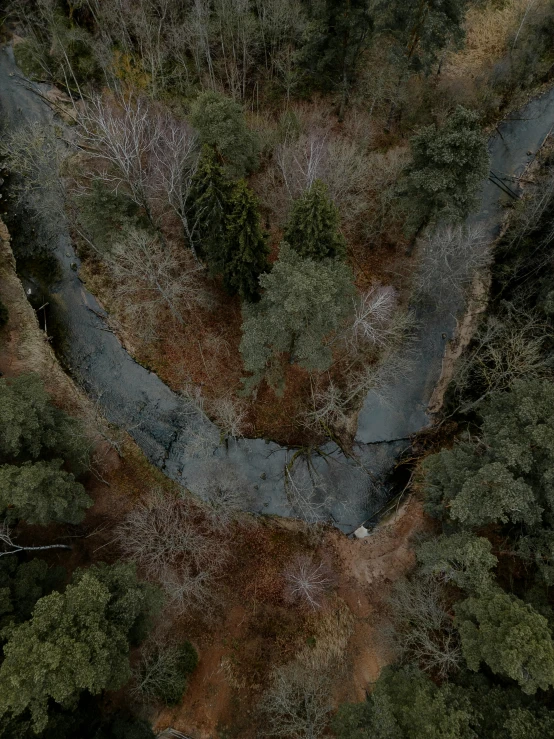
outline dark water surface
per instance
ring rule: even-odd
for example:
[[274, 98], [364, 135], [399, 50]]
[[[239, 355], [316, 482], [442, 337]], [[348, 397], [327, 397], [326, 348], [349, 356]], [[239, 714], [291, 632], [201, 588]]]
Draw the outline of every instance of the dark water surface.
[[[151, 372], [135, 362], [107, 326], [103, 309], [78, 279], [79, 260], [74, 251], [64, 216], [60, 211], [52, 246], [59, 265], [57, 278], [49, 290], [53, 321], [63, 328], [63, 362], [74, 377], [98, 403], [106, 419], [128, 431], [151, 461], [170, 477], [195, 492], [201, 489], [203, 480], [213, 475], [234, 479], [248, 494], [247, 508], [260, 513], [295, 517], [303, 511], [311, 518], [329, 520], [348, 533], [383, 505], [389, 493], [385, 480], [400, 452], [409, 446], [409, 437], [430, 423], [427, 406], [440, 372], [446, 341], [452, 337], [461, 307], [457, 297], [439, 307], [416, 307], [417, 340], [410, 350], [408, 379], [392, 380], [385, 393], [369, 393], [360, 413], [355, 448], [356, 458], [348, 458], [331, 442], [309, 457], [298, 457], [294, 463], [292, 477], [296, 491], [286, 481], [286, 469], [295, 451], [257, 438], [220, 443], [220, 431]], [[491, 170], [504, 178], [519, 174], [530, 161], [554, 124], [554, 90], [549, 91], [503, 122], [490, 142]], [[52, 122], [52, 111], [35, 91], [42, 88], [24, 81], [14, 62], [11, 47], [0, 48], [0, 120], [11, 128], [34, 122]], [[498, 233], [505, 196], [490, 180], [483, 185], [480, 210], [470, 221], [481, 225], [491, 241]], [[42, 238], [37, 226], [36, 240]]]

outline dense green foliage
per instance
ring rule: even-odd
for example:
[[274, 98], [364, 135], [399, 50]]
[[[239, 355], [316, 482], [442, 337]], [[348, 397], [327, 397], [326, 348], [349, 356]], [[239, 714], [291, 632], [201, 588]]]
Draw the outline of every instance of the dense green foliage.
[[554, 685], [554, 646], [547, 620], [530, 606], [514, 596], [497, 589], [489, 588], [476, 597], [468, 598], [456, 605], [456, 622], [459, 630], [463, 655], [470, 669], [477, 672], [482, 660], [491, 668], [493, 673], [507, 676], [518, 682], [524, 693], [533, 694], [540, 688], [544, 690]]
[[305, 46], [299, 56], [302, 64], [307, 70], [311, 84], [322, 89], [340, 93], [341, 98], [339, 118], [343, 112], [349, 95], [356, 80], [363, 54], [371, 42], [374, 20], [368, 0], [323, 0], [308, 3], [308, 12], [311, 23]]
[[196, 252], [207, 264], [212, 275], [222, 275], [224, 287], [230, 295], [239, 294], [242, 299], [253, 302], [259, 295], [258, 276], [269, 267], [267, 263], [268, 248], [266, 242], [267, 237], [261, 227], [257, 199], [243, 179], [234, 184], [228, 177], [214, 148], [204, 145], [197, 169], [193, 177], [188, 202], [188, 207]]
[[425, 675], [414, 669], [397, 670], [388, 668], [384, 670], [373, 692], [365, 703], [342, 705], [333, 722], [333, 729], [337, 739], [517, 739], [547, 737], [554, 731], [554, 717], [538, 702], [513, 689], [495, 686], [483, 676], [460, 675], [458, 680], [438, 686]]
[[437, 516], [448, 516], [468, 526], [476, 526], [496, 522], [524, 522], [530, 534], [541, 520], [549, 529], [552, 525], [552, 494], [551, 471], [554, 458], [554, 386], [547, 381], [533, 380], [528, 382], [521, 380], [514, 383], [510, 393], [494, 393], [479, 408], [482, 424], [481, 442], [470, 444], [466, 442], [428, 458], [424, 465], [428, 513]]
[[418, 547], [416, 552], [421, 571], [425, 575], [439, 578], [446, 582], [451, 582], [460, 588], [472, 592], [479, 591], [490, 586], [492, 578], [491, 570], [497, 565], [497, 559], [491, 552], [492, 547], [489, 541], [483, 537], [479, 537], [469, 531], [462, 531], [449, 536], [443, 535], [423, 543]]
[[261, 227], [257, 199], [244, 180], [240, 180], [236, 185], [229, 203], [229, 214], [227, 222], [226, 245], [226, 254], [223, 267], [223, 284], [229, 294], [237, 294], [244, 300], [251, 302], [256, 300], [259, 296], [259, 276], [268, 269], [267, 257], [269, 250], [267, 246], [267, 237]]
[[458, 44], [464, 36], [463, 21], [468, 0], [380, 0], [377, 5], [376, 13], [379, 20], [379, 27], [395, 41], [394, 51], [401, 63], [413, 69], [423, 69], [429, 73], [432, 64], [437, 62], [440, 52], [451, 43]]
[[248, 388], [260, 382], [264, 376], [274, 386], [278, 386], [281, 379], [280, 355], [287, 353], [290, 359], [306, 369], [322, 371], [329, 367], [332, 357], [331, 350], [326, 341], [352, 311], [353, 277], [350, 268], [336, 260], [324, 260], [302, 259], [288, 244], [282, 243], [278, 260], [270, 273], [261, 276], [260, 283], [265, 292], [260, 302], [251, 306], [243, 306], [244, 317], [243, 336], [240, 347], [245, 369], [253, 375], [245, 382]]
[[28, 712], [16, 718], [10, 718], [2, 721], [0, 725], [0, 739], [68, 739], [155, 739], [155, 735], [147, 722], [137, 718], [124, 711], [103, 715], [99, 711], [98, 700], [84, 692], [76, 708], [66, 710], [59, 708], [54, 704], [50, 704], [49, 719], [46, 728], [38, 735], [34, 730], [32, 720]]
[[489, 162], [486, 140], [480, 129], [478, 114], [459, 105], [441, 128], [431, 125], [424, 128], [411, 139], [412, 161], [406, 170], [404, 178], [400, 185], [400, 193], [406, 200], [409, 212], [408, 220], [416, 232], [434, 219], [457, 220], [464, 219], [475, 206], [478, 189], [488, 172]]
[[472, 711], [470, 698], [454, 686], [446, 685], [439, 688], [428, 678], [421, 673], [404, 671], [385, 670], [377, 684], [368, 702], [351, 706], [343, 706], [334, 720], [334, 729], [338, 739], [431, 739], [442, 737], [457, 739], [469, 739], [476, 736], [471, 729]]
[[316, 180], [294, 204], [284, 232], [284, 240], [303, 258], [317, 259], [343, 257], [346, 253], [346, 242], [340, 231], [340, 218], [338, 210], [327, 194], [327, 188], [323, 182]]
[[[65, 576], [65, 570], [60, 567], [50, 567], [43, 560], [33, 559], [27, 562], [19, 562], [16, 556], [5, 556], [0, 559], [0, 629], [12, 623], [19, 623], [30, 618], [35, 604], [41, 597], [50, 593], [61, 584]], [[0, 640], [2, 639], [0, 630]]]
[[218, 274], [224, 270], [227, 253], [227, 227], [233, 189], [232, 183], [228, 178], [213, 148], [205, 145], [195, 174], [193, 178], [189, 199], [190, 219], [194, 236], [195, 249], [200, 257], [205, 260], [212, 274]]
[[52, 522], [77, 524], [81, 522], [87, 509], [93, 504], [80, 483], [76, 482], [74, 476], [60, 468], [62, 464], [61, 459], [48, 462], [40, 461], [34, 463], [26, 462], [20, 466], [6, 465], [0, 466], [0, 516], [2, 513], [9, 523], [22, 519], [29, 523], [45, 525]]
[[191, 122], [199, 132], [201, 143], [214, 148], [222, 159], [231, 176], [242, 177], [258, 167], [258, 143], [255, 135], [247, 128], [242, 109], [238, 103], [216, 92], [207, 91], [200, 94], [193, 104], [190, 115]]
[[10, 380], [0, 378], [0, 416], [3, 422], [0, 427], [0, 462], [9, 462], [13, 463], [51, 457], [62, 457], [73, 472], [78, 473], [84, 470], [88, 462], [88, 450], [80, 424], [53, 405], [40, 380], [37, 375], [24, 375]]
[[22, 519], [30, 523], [46, 525], [50, 522], [79, 523], [83, 518], [86, 510], [92, 503], [81, 484], [76, 481], [73, 473], [61, 468], [65, 464], [76, 473], [82, 472], [88, 461], [88, 452], [82, 430], [77, 422], [53, 406], [38, 377], [28, 374], [11, 380], [0, 379], [0, 411], [3, 421], [0, 431], [0, 461], [7, 463], [0, 465], [0, 515], [10, 524]]
[[130, 678], [128, 656], [130, 636], [151, 612], [153, 605], [153, 592], [137, 581], [133, 566], [119, 564], [114, 566], [98, 565], [76, 574], [63, 593], [56, 592], [39, 599], [36, 604], [31, 619], [9, 629], [4, 647], [4, 660], [0, 667], [0, 716], [19, 716], [29, 709], [35, 730], [40, 731], [47, 726], [50, 699], [66, 709], [75, 704], [81, 692], [87, 690], [94, 695], [106, 689], [117, 689]]

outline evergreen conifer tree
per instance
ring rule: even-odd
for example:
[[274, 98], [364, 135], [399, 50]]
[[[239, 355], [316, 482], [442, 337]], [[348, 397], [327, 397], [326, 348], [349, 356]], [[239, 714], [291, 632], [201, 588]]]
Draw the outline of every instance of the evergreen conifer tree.
[[332, 353], [327, 341], [328, 337], [339, 329], [352, 310], [352, 298], [354, 294], [353, 276], [349, 267], [337, 260], [324, 260], [302, 259], [288, 244], [282, 243], [279, 256], [271, 272], [260, 277], [260, 283], [265, 292], [260, 302], [255, 305], [243, 305], [243, 336], [240, 347], [245, 369], [253, 376], [244, 380], [245, 391], [250, 391], [265, 377], [272, 386], [280, 391], [283, 387], [283, 375], [279, 356], [287, 352], [291, 359], [309, 371], [326, 371], [332, 363]]
[[257, 168], [258, 164], [259, 143], [256, 134], [247, 127], [242, 107], [235, 101], [217, 92], [209, 90], [201, 93], [193, 103], [190, 116], [191, 123], [198, 130], [201, 143], [215, 148], [221, 157], [229, 174], [234, 177], [241, 177]]
[[476, 204], [478, 191], [489, 170], [489, 157], [486, 140], [480, 128], [478, 114], [459, 105], [441, 129], [433, 125], [425, 127], [411, 139], [412, 161], [406, 170], [399, 192], [406, 199], [408, 214], [408, 224], [417, 236], [431, 222], [440, 218], [453, 221], [460, 221], [467, 217]]
[[224, 286], [230, 294], [238, 293], [242, 299], [252, 302], [259, 298], [259, 288], [258, 279], [260, 274], [268, 269], [267, 257], [268, 253], [267, 238], [261, 227], [257, 199], [244, 180], [240, 180], [236, 185], [231, 202], [232, 208], [228, 219], [227, 234], [227, 243], [223, 269]]
[[486, 663], [493, 672], [516, 680], [524, 693], [532, 695], [540, 688], [546, 690], [554, 684], [554, 643], [547, 619], [513, 594], [507, 594], [498, 587], [483, 591], [478, 597], [471, 597], [455, 605], [456, 616], [455, 624], [460, 634], [462, 652], [470, 669], [477, 672], [482, 662]]
[[301, 257], [319, 260], [325, 258], [345, 257], [346, 243], [339, 229], [340, 218], [338, 210], [328, 195], [326, 185], [319, 179], [314, 181], [308, 190], [294, 203], [288, 224], [285, 230], [284, 239]]
[[215, 152], [210, 146], [204, 145], [198, 167], [193, 179], [189, 199], [189, 206], [191, 215], [192, 231], [194, 235], [196, 251], [201, 258], [206, 261], [212, 274], [222, 273], [227, 251], [227, 220], [231, 208], [232, 184], [226, 175], [223, 167], [219, 161]]

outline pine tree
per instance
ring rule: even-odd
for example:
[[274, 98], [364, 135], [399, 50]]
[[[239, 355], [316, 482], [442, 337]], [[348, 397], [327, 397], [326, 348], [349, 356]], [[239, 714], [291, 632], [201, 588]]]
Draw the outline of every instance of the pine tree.
[[378, 0], [375, 9], [378, 29], [390, 36], [394, 43], [393, 50], [398, 59], [399, 64], [415, 70], [424, 70], [429, 73], [431, 65], [437, 61], [442, 50], [450, 43], [459, 45], [464, 36], [464, 23], [467, 0]]
[[198, 167], [193, 179], [189, 199], [190, 218], [197, 254], [206, 261], [212, 274], [217, 274], [223, 271], [227, 249], [227, 221], [231, 208], [232, 184], [226, 175], [223, 167], [219, 162], [214, 149], [209, 146], [204, 145]]
[[261, 227], [257, 199], [243, 179], [236, 184], [231, 203], [232, 209], [228, 218], [226, 254], [224, 259], [223, 276], [225, 289], [231, 294], [238, 293], [242, 299], [253, 302], [259, 298], [259, 286], [258, 279], [261, 273], [267, 271], [268, 267], [267, 257], [268, 253], [267, 238]]
[[338, 210], [328, 195], [326, 185], [320, 180], [315, 180], [308, 190], [294, 203], [284, 236], [285, 241], [296, 250], [301, 257], [315, 259], [345, 257], [346, 243], [339, 229], [340, 221]]
[[155, 588], [137, 580], [134, 565], [118, 563], [110, 566], [102, 563], [75, 572], [71, 582], [62, 593], [54, 592], [38, 599], [29, 620], [4, 629], [3, 635], [7, 640], [3, 648], [3, 661], [0, 668], [0, 726], [17, 717], [30, 717], [33, 730], [39, 734], [47, 725], [50, 715], [60, 708], [75, 708], [80, 695], [87, 690], [93, 695], [120, 687], [130, 678], [129, 657], [129, 644], [145, 634], [143, 626], [159, 606], [159, 593]]
[[342, 119], [351, 90], [356, 81], [364, 52], [371, 42], [374, 22], [371, 4], [364, 0], [325, 0], [321, 2], [307, 3], [310, 21], [306, 42], [299, 54], [299, 62], [307, 71], [312, 84], [324, 90], [340, 93], [339, 119]]
[[406, 200], [409, 224], [417, 235], [432, 221], [440, 217], [447, 220], [464, 220], [476, 205], [478, 189], [489, 171], [489, 157], [486, 140], [479, 126], [479, 115], [459, 105], [441, 129], [433, 125], [425, 127], [411, 139], [412, 161], [406, 170], [399, 192]]
[[81, 473], [88, 465], [88, 450], [83, 431], [79, 423], [54, 406], [38, 375], [28, 374], [12, 379], [0, 379], [0, 463], [8, 462], [15, 463], [40, 458], [62, 457], [75, 474]]
[[460, 634], [462, 651], [469, 668], [477, 672], [481, 662], [485, 662], [495, 674], [507, 676], [518, 682], [523, 692], [530, 695], [535, 693], [538, 688], [545, 690], [554, 685], [554, 644], [547, 619], [518, 598], [497, 588], [482, 591], [479, 597], [471, 597], [455, 605], [456, 616], [455, 624]]
[[199, 131], [201, 143], [215, 148], [222, 158], [226, 168], [231, 176], [241, 177], [257, 168], [259, 161], [258, 155], [259, 145], [256, 134], [247, 128], [242, 108], [237, 102], [215, 91], [205, 91], [198, 96], [192, 107], [190, 118], [192, 125]]
[[328, 259], [319, 261], [303, 259], [287, 244], [282, 243], [278, 260], [270, 272], [261, 276], [260, 283], [265, 291], [261, 301], [254, 305], [244, 305], [243, 337], [240, 346], [245, 368], [253, 376], [245, 381], [245, 389], [251, 389], [265, 377], [272, 386], [282, 389], [282, 372], [280, 366], [280, 355], [287, 352], [291, 359], [307, 370], [326, 371], [332, 362], [332, 353], [327, 341], [330, 335], [339, 329], [352, 310], [352, 300], [354, 293], [353, 276], [349, 267], [337, 260]]

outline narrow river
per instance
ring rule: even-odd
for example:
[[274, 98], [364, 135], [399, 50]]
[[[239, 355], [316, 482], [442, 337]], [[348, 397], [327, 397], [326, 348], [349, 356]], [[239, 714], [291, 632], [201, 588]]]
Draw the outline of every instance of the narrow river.
[[[52, 247], [60, 267], [60, 279], [51, 286], [50, 300], [67, 335], [63, 359], [78, 383], [96, 400], [105, 418], [128, 431], [150, 460], [172, 478], [195, 493], [205, 479], [213, 475], [231, 479], [245, 491], [245, 507], [259, 513], [293, 517], [303, 513], [307, 518], [331, 521], [343, 531], [350, 532], [384, 504], [390, 492], [385, 481], [399, 454], [409, 446], [409, 437], [431, 423], [426, 407], [439, 377], [446, 343], [452, 337], [461, 307], [454, 296], [438, 307], [416, 306], [417, 335], [408, 359], [411, 369], [408, 378], [392, 382], [383, 394], [369, 393], [359, 416], [354, 457], [349, 458], [331, 441], [309, 457], [295, 458], [291, 480], [286, 471], [295, 451], [258, 438], [221, 442], [219, 430], [164, 384], [156, 375], [135, 362], [106, 324], [104, 311], [78, 278], [79, 260], [74, 251], [65, 218], [60, 212]], [[554, 123], [554, 88], [500, 124], [497, 134], [490, 140], [491, 171], [514, 187], [511, 178], [520, 174], [538, 150]], [[15, 64], [11, 47], [0, 48], [0, 119], [11, 128], [34, 122], [51, 122], [54, 117], [49, 106], [36, 92], [47, 88], [26, 82]], [[505, 196], [498, 186], [489, 181], [483, 184], [480, 209], [470, 220], [482, 227], [491, 242], [500, 228]], [[36, 240], [43, 238], [38, 223]]]

